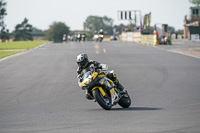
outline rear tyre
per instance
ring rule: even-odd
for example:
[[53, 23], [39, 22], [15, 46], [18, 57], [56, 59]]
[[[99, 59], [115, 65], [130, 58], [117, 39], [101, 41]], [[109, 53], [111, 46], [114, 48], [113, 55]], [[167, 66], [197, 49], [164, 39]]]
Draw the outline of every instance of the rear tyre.
[[131, 104], [131, 100], [128, 94], [129, 93], [127, 93], [123, 95], [121, 99], [120, 99], [118, 103], [121, 107], [126, 108], [128, 108]]
[[100, 42], [102, 42], [102, 40], [104, 39], [100, 38]]
[[99, 89], [95, 89], [92, 93], [93, 93], [93, 95], [98, 103], [102, 108], [106, 110], [110, 110], [112, 106], [111, 105], [111, 99], [109, 97], [103, 96], [102, 95], [99, 91]]

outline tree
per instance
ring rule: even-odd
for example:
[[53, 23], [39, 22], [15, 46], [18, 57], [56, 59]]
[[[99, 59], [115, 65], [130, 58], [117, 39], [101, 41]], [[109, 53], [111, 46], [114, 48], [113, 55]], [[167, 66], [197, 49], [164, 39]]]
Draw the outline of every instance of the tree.
[[87, 17], [86, 21], [84, 23], [84, 29], [87, 30], [91, 31], [92, 32], [98, 31], [103, 27], [104, 27], [103, 21], [101, 17], [95, 16], [91, 16]]
[[105, 16], [101, 19], [103, 19], [103, 21], [105, 28], [105, 33], [109, 35], [112, 35], [113, 33], [113, 24], [114, 20], [111, 18], [107, 18], [109, 17]]
[[58, 42], [62, 42], [64, 33], [66, 35], [68, 35], [70, 31], [70, 27], [68, 27], [65, 23], [61, 22], [53, 22], [50, 26], [48, 30], [44, 32], [46, 33], [49, 40], [51, 41]]
[[35, 36], [45, 36], [44, 30], [43, 32], [42, 30], [35, 27], [32, 27], [32, 35]]
[[21, 24], [17, 24], [15, 28], [14, 35], [15, 33], [14, 38], [15, 38], [14, 41], [19, 41], [23, 40], [24, 41], [29, 40], [33, 40], [32, 33], [32, 25], [28, 24], [28, 19], [26, 18], [25, 17]]
[[0, 0], [0, 36], [2, 40], [2, 42], [6, 42], [4, 41], [9, 40], [9, 33], [8, 35], [9, 31], [7, 28], [6, 30], [6, 24], [4, 22], [4, 17], [7, 15], [6, 8], [7, 3], [5, 2], [3, 1], [5, 0]]
[[113, 23], [113, 19], [111, 18], [105, 17], [107, 16], [102, 17], [96, 16], [88, 16], [84, 23], [84, 29], [87, 30], [88, 30], [94, 33], [95, 31], [97, 32], [101, 29], [103, 29], [105, 33], [105, 34], [109, 34], [109, 35], [113, 34], [113, 27], [112, 29]]
[[114, 27], [112, 28], [114, 28], [116, 33], [121, 34], [124, 28], [124, 27], [128, 27], [123, 24], [119, 24], [121, 25], [114, 25]]
[[194, 4], [198, 6], [200, 5], [200, 0], [188, 0], [193, 4]]

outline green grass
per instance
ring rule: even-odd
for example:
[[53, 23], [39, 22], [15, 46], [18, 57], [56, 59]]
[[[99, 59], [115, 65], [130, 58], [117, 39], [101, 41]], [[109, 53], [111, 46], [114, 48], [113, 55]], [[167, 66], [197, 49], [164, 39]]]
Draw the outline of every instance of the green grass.
[[[47, 41], [18, 41], [14, 42], [10, 42], [0, 43], [0, 59], [5, 57], [8, 56], [16, 54], [22, 52], [23, 50], [27, 50], [32, 49], [43, 44], [49, 42]], [[6, 51], [7, 50], [9, 51]]]
[[23, 51], [0, 51], [0, 59], [8, 56], [16, 54], [21, 52]]
[[17, 41], [15, 42], [10, 42], [0, 43], [0, 50], [4, 50], [17, 49], [28, 49], [26, 50], [34, 48], [40, 45], [49, 42], [47, 41]]

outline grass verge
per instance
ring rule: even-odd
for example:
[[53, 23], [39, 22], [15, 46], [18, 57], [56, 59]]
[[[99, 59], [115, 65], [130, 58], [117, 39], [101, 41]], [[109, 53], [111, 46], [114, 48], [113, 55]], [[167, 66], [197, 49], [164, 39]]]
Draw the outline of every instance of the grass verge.
[[23, 51], [0, 51], [0, 59], [8, 56], [16, 54], [21, 52]]
[[14, 42], [10, 42], [0, 43], [0, 50], [4, 50], [17, 49], [26, 49], [26, 50], [34, 48], [40, 45], [49, 42], [47, 41], [18, 41]]
[[49, 41], [17, 41], [15, 42], [10, 42], [0, 43], [0, 59], [5, 57], [19, 53], [23, 51], [23, 50], [27, 50], [32, 49], [41, 45], [48, 42]]

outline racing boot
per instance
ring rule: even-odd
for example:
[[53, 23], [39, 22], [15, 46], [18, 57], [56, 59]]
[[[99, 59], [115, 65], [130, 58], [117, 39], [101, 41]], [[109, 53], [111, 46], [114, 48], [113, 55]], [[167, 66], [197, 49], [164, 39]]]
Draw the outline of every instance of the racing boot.
[[116, 87], [121, 91], [118, 93], [123, 94], [127, 93], [127, 92], [124, 88], [119, 82], [119, 81], [115, 83]]
[[116, 86], [120, 91], [119, 93], [124, 94], [122, 93], [126, 93], [126, 91], [122, 85], [120, 84], [118, 79], [117, 78], [116, 73], [115, 75], [112, 71], [111, 73], [107, 73], [107, 77], [113, 81]]

